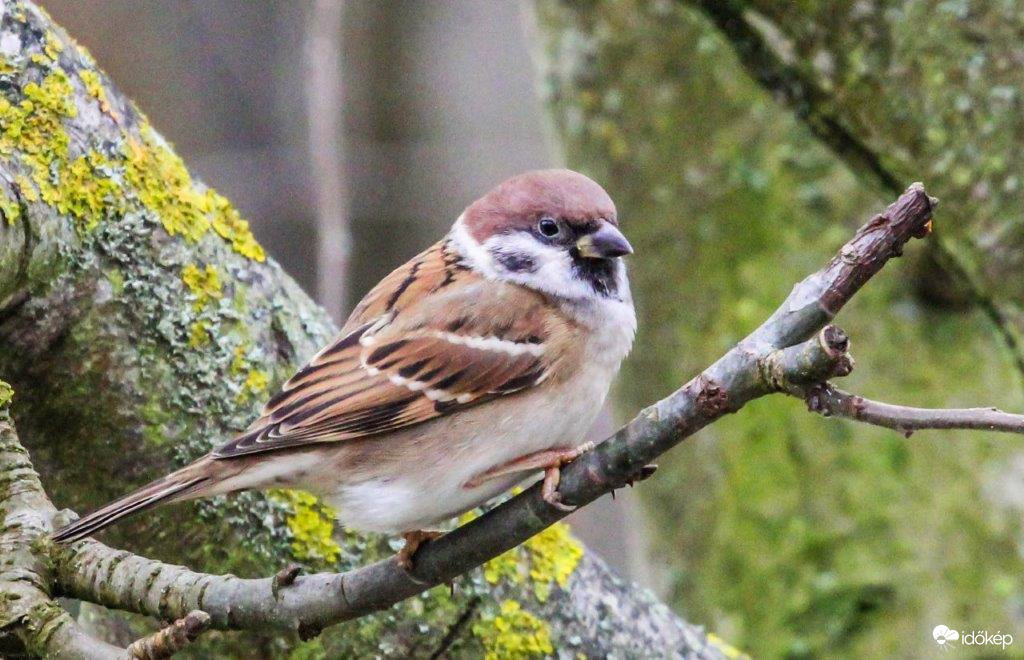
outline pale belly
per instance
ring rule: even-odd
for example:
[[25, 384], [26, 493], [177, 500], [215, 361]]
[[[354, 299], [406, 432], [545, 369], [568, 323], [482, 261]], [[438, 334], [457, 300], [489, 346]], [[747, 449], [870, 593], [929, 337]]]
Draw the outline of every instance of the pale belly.
[[[393, 533], [431, 528], [481, 504], [539, 472], [529, 472], [506, 475], [468, 489], [464, 484], [484, 472], [523, 456], [548, 449], [565, 449], [578, 447], [605, 400], [612, 373], [579, 374], [580, 383], [572, 387], [575, 396], [569, 398], [549, 389], [542, 394], [529, 392], [506, 399], [496, 409], [493, 401], [401, 432], [363, 441], [359, 448], [340, 443], [333, 453], [320, 454], [319, 465], [308, 473], [299, 486], [316, 491], [337, 510], [340, 523], [357, 530]], [[560, 406], [551, 405], [556, 400], [565, 402]]]

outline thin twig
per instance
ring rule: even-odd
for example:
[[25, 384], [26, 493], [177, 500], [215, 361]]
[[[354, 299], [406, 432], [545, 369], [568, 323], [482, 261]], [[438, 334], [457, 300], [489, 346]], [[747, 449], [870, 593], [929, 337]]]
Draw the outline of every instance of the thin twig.
[[836, 416], [891, 429], [910, 435], [913, 431], [931, 429], [953, 429], [976, 430], [1024, 434], [1024, 415], [1007, 413], [992, 407], [980, 408], [936, 409], [910, 407], [871, 400], [839, 389], [828, 383], [824, 383], [795, 394], [802, 395], [808, 405], [808, 409], [826, 416]]

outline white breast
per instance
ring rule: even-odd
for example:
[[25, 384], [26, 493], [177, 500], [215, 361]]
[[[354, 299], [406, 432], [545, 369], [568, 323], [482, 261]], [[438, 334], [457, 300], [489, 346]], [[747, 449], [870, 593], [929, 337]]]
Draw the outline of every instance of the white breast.
[[381, 438], [373, 449], [374, 465], [361, 471], [359, 479], [346, 479], [339, 466], [317, 480], [326, 498], [337, 509], [342, 523], [355, 529], [392, 533], [433, 527], [500, 494], [535, 473], [511, 475], [468, 489], [463, 484], [485, 471], [536, 451], [577, 447], [600, 410], [622, 359], [628, 352], [635, 328], [631, 304], [609, 301], [609, 308], [591, 311], [593, 321], [601, 315], [618, 320], [600, 324], [601, 330], [589, 334], [586, 357], [579, 372], [564, 382], [484, 404]]

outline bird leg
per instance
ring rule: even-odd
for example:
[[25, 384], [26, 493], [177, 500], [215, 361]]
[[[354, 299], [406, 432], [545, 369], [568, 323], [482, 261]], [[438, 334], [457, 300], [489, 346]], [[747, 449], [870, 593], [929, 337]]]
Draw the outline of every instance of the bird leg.
[[576, 508], [563, 504], [557, 489], [560, 479], [560, 468], [594, 447], [596, 443], [588, 442], [571, 449], [557, 449], [545, 450], [525, 455], [489, 469], [472, 478], [463, 484], [463, 488], [474, 488], [488, 481], [509, 474], [544, 469], [544, 478], [541, 491], [543, 499], [549, 504], [563, 511], [571, 511]]
[[396, 558], [399, 567], [408, 572], [412, 570], [413, 566], [413, 557], [422, 544], [435, 539], [443, 535], [443, 532], [427, 530], [414, 530], [402, 534], [405, 544], [398, 553]]

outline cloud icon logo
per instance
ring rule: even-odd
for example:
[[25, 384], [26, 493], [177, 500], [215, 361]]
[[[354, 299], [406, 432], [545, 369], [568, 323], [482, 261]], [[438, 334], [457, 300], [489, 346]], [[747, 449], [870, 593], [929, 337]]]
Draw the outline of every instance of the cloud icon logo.
[[938, 625], [933, 630], [933, 637], [939, 645], [945, 649], [949, 648], [951, 643], [958, 640], [960, 636], [958, 631], [951, 629], [944, 625]]

